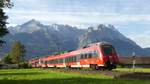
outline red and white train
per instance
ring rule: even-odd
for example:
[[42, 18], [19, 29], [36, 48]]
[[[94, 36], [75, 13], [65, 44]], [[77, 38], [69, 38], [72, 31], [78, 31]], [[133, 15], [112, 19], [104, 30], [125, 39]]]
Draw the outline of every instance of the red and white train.
[[42, 68], [51, 67], [66, 67], [70, 68], [75, 67], [73, 68], [77, 67], [76, 68], [88, 67], [96, 69], [108, 69], [110, 70], [116, 68], [116, 64], [120, 63], [119, 62], [117, 54], [114, 48], [110, 43], [104, 42], [101, 42], [97, 43], [91, 44], [80, 49], [65, 53], [64, 54], [52, 55], [45, 57], [43, 57], [36, 59], [29, 60], [30, 65], [33, 67], [44, 67]]

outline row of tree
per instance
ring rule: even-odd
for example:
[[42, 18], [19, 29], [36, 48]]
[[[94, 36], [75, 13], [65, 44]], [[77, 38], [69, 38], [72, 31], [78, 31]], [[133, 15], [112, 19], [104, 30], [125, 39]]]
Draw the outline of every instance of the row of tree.
[[[20, 41], [15, 41], [12, 46], [11, 51], [6, 55], [2, 61], [3, 63], [8, 64], [20, 64], [25, 63], [24, 60], [25, 53], [25, 49], [24, 45], [19, 42]], [[2, 40], [2, 39], [4, 36], [10, 32], [8, 30], [6, 24], [8, 24], [7, 22], [8, 16], [5, 14], [4, 9], [5, 8], [12, 8], [13, 6], [13, 2], [12, 4], [11, 0], [0, 0], [0, 49], [3, 43], [4, 45], [5, 41]], [[24, 64], [27, 65], [27, 64], [28, 63]]]

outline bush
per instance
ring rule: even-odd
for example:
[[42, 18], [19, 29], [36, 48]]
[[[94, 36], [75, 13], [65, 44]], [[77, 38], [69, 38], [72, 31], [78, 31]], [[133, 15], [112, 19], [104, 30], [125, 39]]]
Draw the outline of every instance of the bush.
[[27, 63], [29, 62], [23, 62], [19, 63], [19, 68], [25, 68], [23, 69], [27, 68], [30, 68], [29, 64]]
[[117, 68], [124, 68], [126, 66], [122, 63], [119, 63], [117, 66]]

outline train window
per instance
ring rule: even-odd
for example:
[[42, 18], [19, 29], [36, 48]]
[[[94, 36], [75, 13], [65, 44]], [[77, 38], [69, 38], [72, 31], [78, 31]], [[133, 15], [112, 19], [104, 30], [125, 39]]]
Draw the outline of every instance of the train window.
[[71, 58], [69, 56], [68, 60], [69, 58], [68, 62], [70, 62]]
[[63, 63], [63, 59], [61, 59], [61, 63]]
[[51, 61], [48, 61], [48, 64], [51, 64]]
[[80, 59], [84, 59], [84, 55], [82, 53]]
[[72, 62], [72, 57], [70, 57], [70, 62]]
[[73, 62], [73, 57], [71, 57], [71, 62]]
[[54, 64], [56, 64], [56, 60], [54, 60]]
[[59, 63], [62, 63], [62, 59], [59, 59]]
[[70, 61], [72, 62], [73, 61], [73, 57], [72, 56]]
[[65, 60], [62, 58], [62, 62], [60, 63], [64, 63]]
[[71, 61], [71, 57], [69, 57], [69, 63]]
[[59, 59], [59, 63], [62, 63], [62, 59]]
[[58, 60], [56, 58], [56, 63], [58, 63]]
[[86, 53], [84, 56], [84, 58], [85, 60], [88, 56]]
[[58, 63], [61, 63], [61, 59], [58, 59]]
[[61, 59], [58, 59], [58, 63], [61, 63]]
[[65, 62], [68, 62], [68, 58], [65, 58]]
[[59, 63], [59, 59], [58, 60], [57, 58], [56, 63]]
[[57, 62], [57, 60], [55, 60], [55, 65]]
[[61, 59], [59, 59], [59, 63], [61, 63]]
[[49, 64], [52, 64], [52, 61], [49, 61]]
[[81, 58], [84, 59], [84, 54], [83, 55], [82, 53]]
[[88, 56], [88, 58], [92, 58], [92, 53], [89, 53]]
[[74, 57], [72, 57], [72, 63], [74, 61]]
[[73, 61], [72, 60], [72, 57], [71, 56], [69, 62]]
[[61, 59], [61, 63], [63, 63], [63, 59]]
[[93, 57], [97, 57], [98, 56], [98, 52], [97, 51], [93, 51]]
[[67, 62], [67, 58], [65, 58], [65, 62]]
[[75, 63], [77, 61], [76, 57], [75, 55], [74, 59]]
[[73, 61], [73, 57], [71, 57], [71, 63]]
[[62, 59], [62, 63], [64, 63], [65, 59]]
[[67, 62], [69, 62], [69, 58], [67, 58]]
[[53, 59], [52, 64], [54, 64], [54, 60]]
[[75, 62], [75, 56], [71, 59], [74, 59], [71, 61]]
[[63, 63], [63, 59], [61, 59], [61, 63]]
[[111, 46], [102, 46], [103, 51], [105, 56], [107, 56], [113, 53], [114, 51], [113, 47]]
[[58, 60], [56, 58], [56, 63], [58, 63]]
[[65, 62], [67, 62], [67, 58], [63, 58], [65, 59]]
[[70, 56], [68, 59], [68, 62], [70, 62]]
[[75, 60], [75, 56], [73, 57], [72, 58], [72, 62], [75, 62], [76, 58]]
[[54, 65], [56, 62], [56, 60], [54, 60]]
[[82, 54], [82, 59], [84, 59], [84, 54]]
[[71, 57], [69, 57], [69, 62], [71, 62]]
[[45, 64], [47, 64], [47, 61], [45, 61]]

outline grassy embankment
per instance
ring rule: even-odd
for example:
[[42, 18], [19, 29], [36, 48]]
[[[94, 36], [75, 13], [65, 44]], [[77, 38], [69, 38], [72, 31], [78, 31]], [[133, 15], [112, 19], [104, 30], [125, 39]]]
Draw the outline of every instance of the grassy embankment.
[[115, 71], [128, 72], [150, 72], [150, 68], [133, 68], [135, 69], [131, 68], [118, 68], [113, 71]]
[[[61, 72], [48, 70], [36, 69], [10, 69], [6, 70], [2, 69], [4, 70], [0, 70], [0, 84], [104, 84], [102, 83], [107, 84], [150, 84], [150, 80], [125, 80], [113, 79], [112, 77], [99, 74], [91, 74], [73, 73]], [[150, 71], [150, 69], [146, 69], [146, 73], [148, 71]], [[122, 69], [118, 69], [116, 70], [125, 71]]]

